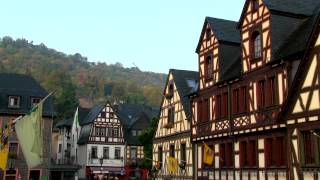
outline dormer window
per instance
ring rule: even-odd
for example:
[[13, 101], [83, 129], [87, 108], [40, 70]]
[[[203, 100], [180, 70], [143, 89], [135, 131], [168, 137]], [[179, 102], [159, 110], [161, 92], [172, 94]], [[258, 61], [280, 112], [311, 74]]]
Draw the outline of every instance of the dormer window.
[[205, 65], [205, 74], [206, 80], [208, 80], [212, 79], [213, 75], [213, 61], [211, 56], [209, 56], [206, 58]]
[[252, 0], [252, 11], [255, 12], [259, 9], [259, 1], [257, 0]]
[[20, 106], [20, 96], [9, 96], [8, 100], [9, 101], [8, 106], [8, 107], [13, 108], [19, 108]]
[[251, 45], [252, 51], [251, 51], [253, 54], [253, 59], [258, 59], [262, 57], [262, 41], [261, 34], [257, 31], [255, 31], [252, 35], [251, 41]]
[[31, 107], [33, 107], [37, 105], [41, 100], [41, 98], [32, 97], [31, 100]]

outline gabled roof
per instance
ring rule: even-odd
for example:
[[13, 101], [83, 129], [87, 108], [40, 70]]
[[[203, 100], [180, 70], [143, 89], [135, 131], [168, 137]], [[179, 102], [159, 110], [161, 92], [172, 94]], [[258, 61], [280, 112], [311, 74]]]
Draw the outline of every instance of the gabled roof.
[[[271, 35], [271, 50], [272, 54], [271, 57], [271, 61], [275, 61], [281, 59], [300, 53], [305, 50], [307, 41], [312, 29], [316, 12], [320, 5], [320, 1], [318, 0], [263, 0], [263, 2], [270, 11], [271, 15]], [[246, 10], [251, 0], [246, 0], [238, 25], [239, 29], [243, 21]]]
[[[314, 17], [308, 22], [305, 23], [310, 24], [308, 23], [313, 24], [310, 31], [311, 31], [307, 39], [305, 39], [306, 41], [306, 45], [305, 50], [303, 53], [303, 55], [301, 63], [300, 63], [290, 89], [289, 90], [288, 95], [283, 104], [283, 110], [279, 113], [278, 118], [278, 120], [286, 120], [286, 116], [288, 115], [289, 111], [289, 110], [294, 108], [295, 103], [291, 103], [297, 100], [299, 93], [300, 92], [296, 90], [299, 89], [303, 86], [304, 81], [302, 80], [307, 76], [308, 68], [312, 62], [312, 58], [309, 58], [311, 52], [315, 43], [320, 31], [320, 8], [319, 6], [317, 10], [315, 13]], [[303, 32], [303, 28], [301, 28], [301, 32]], [[300, 40], [302, 39], [298, 38], [300, 42]]]
[[[98, 104], [94, 106], [90, 109], [90, 111], [89, 112], [84, 119], [79, 119], [80, 122], [79, 122], [81, 126], [88, 124], [93, 123], [96, 118], [100, 113], [101, 111], [105, 106], [104, 104]], [[84, 109], [84, 113], [88, 110]]]
[[176, 86], [183, 108], [184, 111], [188, 120], [191, 116], [191, 109], [188, 95], [194, 92], [195, 91], [197, 91], [199, 83], [199, 76], [198, 72], [193, 71], [181, 70], [174, 69], [170, 69], [169, 74], [171, 73], [173, 77], [174, 82]]
[[[132, 136], [131, 130], [135, 129], [136, 130], [142, 130], [148, 128], [150, 124], [152, 118], [157, 116], [158, 112], [156, 108], [149, 107], [149, 106], [133, 104], [124, 103], [122, 104], [112, 106], [114, 112], [117, 116], [121, 123], [124, 133], [124, 137], [127, 144], [132, 145], [141, 145], [138, 139], [138, 136]], [[86, 144], [89, 139], [92, 126], [91, 125], [100, 113], [105, 106], [104, 104], [97, 104], [88, 111], [88, 109], [79, 107], [79, 115], [80, 125], [82, 126], [78, 142], [78, 144]], [[81, 118], [86, 117], [83, 119]]]
[[[45, 89], [41, 87], [39, 83], [32, 77], [27, 75], [15, 74], [8, 74], [0, 73], [0, 114], [16, 114], [21, 115], [29, 112], [31, 108], [31, 97], [43, 98], [47, 96], [48, 94]], [[53, 98], [50, 96], [45, 102], [43, 108], [43, 114], [46, 116], [51, 116], [55, 115], [53, 108]], [[8, 96], [20, 96], [20, 108], [8, 108]]]
[[89, 109], [79, 107], [79, 123], [81, 127], [80, 136], [79, 134], [78, 144], [84, 144], [88, 142], [91, 130], [91, 125], [100, 113], [105, 106], [104, 104], [97, 104], [90, 109], [90, 111], [87, 110]]
[[84, 108], [80, 106], [78, 108], [78, 113], [79, 123], [86, 121], [85, 120], [85, 119], [91, 110], [90, 108]]
[[66, 118], [62, 120], [61, 120], [56, 123], [55, 128], [61, 128], [66, 127], [67, 128], [71, 128], [73, 123], [73, 118]]
[[[317, 7], [319, 3], [319, 0], [263, 0], [263, 2], [268, 9], [269, 9], [271, 13], [275, 13], [298, 18], [303, 18], [312, 15], [315, 7]], [[238, 23], [238, 28], [242, 25], [245, 14], [251, 0], [246, 0]]]
[[265, 5], [267, 6], [269, 10], [273, 11], [277, 11], [281, 12], [288, 13], [296, 15], [303, 15], [308, 16], [312, 15], [315, 7], [319, 4], [319, 0], [264, 0]]
[[138, 136], [133, 136], [132, 131], [133, 130], [143, 130], [149, 127], [152, 119], [158, 115], [158, 110], [155, 108], [150, 107], [145, 105], [131, 104], [127, 103], [123, 103], [116, 106], [115, 107], [115, 112], [120, 120], [123, 126], [124, 134], [126, 143], [129, 145], [143, 145], [139, 142]]
[[[320, 7], [318, 5], [318, 8], [314, 11], [314, 15], [308, 18], [304, 18], [304, 19], [299, 21], [301, 22], [297, 25], [291, 25], [293, 26], [288, 25], [286, 29], [287, 29], [292, 33], [287, 33], [289, 34], [285, 36], [287, 38], [282, 38], [282, 41], [279, 46], [278, 49], [275, 49], [273, 55], [273, 59], [271, 60], [276, 60], [285, 59], [294, 55], [300, 54], [300, 56], [303, 55], [304, 50], [306, 50], [307, 46], [308, 40], [310, 37], [314, 26], [316, 26], [317, 19], [319, 15], [320, 11]], [[280, 27], [282, 26], [281, 23], [276, 23], [278, 24], [273, 23], [275, 27], [279, 26]], [[319, 4], [320, 6], [320, 1]], [[292, 29], [291, 31], [289, 30]]]
[[237, 26], [237, 22], [229, 20], [214, 18], [210, 17], [206, 17], [205, 20], [202, 31], [196, 50], [197, 54], [199, 52], [201, 45], [201, 40], [205, 33], [205, 28], [208, 23], [210, 27], [218, 41], [222, 42], [226, 42], [240, 44], [241, 41], [239, 29], [238, 31]]
[[239, 54], [237, 58], [236, 56], [233, 60], [232, 59], [226, 68], [225, 66], [225, 70], [221, 73], [220, 79], [220, 82], [230, 81], [230, 80], [238, 78], [241, 76], [242, 66], [241, 61], [241, 57]]
[[220, 72], [219, 81], [217, 82], [222, 82], [228, 80], [238, 77], [240, 77], [242, 68], [241, 64], [241, 60], [239, 57], [241, 53], [241, 49], [240, 46], [225, 44], [220, 44], [219, 47], [219, 74]]

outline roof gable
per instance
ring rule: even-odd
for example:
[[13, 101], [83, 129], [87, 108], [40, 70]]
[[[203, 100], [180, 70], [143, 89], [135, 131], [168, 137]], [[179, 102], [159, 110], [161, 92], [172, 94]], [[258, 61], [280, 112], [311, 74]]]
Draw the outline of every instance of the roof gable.
[[238, 29], [237, 28], [237, 22], [229, 20], [214, 18], [210, 17], [206, 17], [199, 40], [196, 50], [197, 54], [200, 50], [202, 40], [206, 32], [206, 28], [208, 24], [210, 28], [214, 35], [218, 40], [219, 41], [224, 41], [226, 42], [240, 44], [241, 40], [240, 37], [240, 33]]
[[[171, 73], [173, 77], [173, 80], [175, 84], [177, 90], [180, 97], [181, 102], [185, 113], [187, 118], [189, 119], [191, 115], [191, 109], [188, 95], [196, 91], [197, 91], [199, 83], [199, 76], [198, 72], [192, 71], [181, 70], [171, 69], [169, 73], [170, 74]], [[195, 84], [194, 85], [191, 81], [195, 82]]]

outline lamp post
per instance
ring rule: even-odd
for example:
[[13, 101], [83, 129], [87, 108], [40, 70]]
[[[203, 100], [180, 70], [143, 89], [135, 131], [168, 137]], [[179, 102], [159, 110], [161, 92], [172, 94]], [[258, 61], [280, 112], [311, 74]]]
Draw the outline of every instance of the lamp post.
[[103, 162], [103, 157], [102, 156], [99, 158], [100, 164], [101, 178], [101, 180], [103, 179], [103, 174], [102, 170], [103, 170], [102, 166]]

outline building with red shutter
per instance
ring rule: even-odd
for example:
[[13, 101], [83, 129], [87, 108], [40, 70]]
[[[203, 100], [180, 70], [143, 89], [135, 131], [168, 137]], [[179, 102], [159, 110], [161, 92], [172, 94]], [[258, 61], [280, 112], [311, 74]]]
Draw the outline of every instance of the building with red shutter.
[[[191, 95], [192, 121], [191, 125], [194, 160], [194, 179], [277, 179], [320, 179], [320, 93], [320, 67], [320, 39], [319, 35], [320, 19], [320, 0], [246, 0], [239, 22], [207, 17], [206, 16], [196, 51], [199, 56], [199, 88], [197, 92]], [[205, 142], [214, 150], [214, 161], [212, 165], [203, 164], [203, 147]]]

